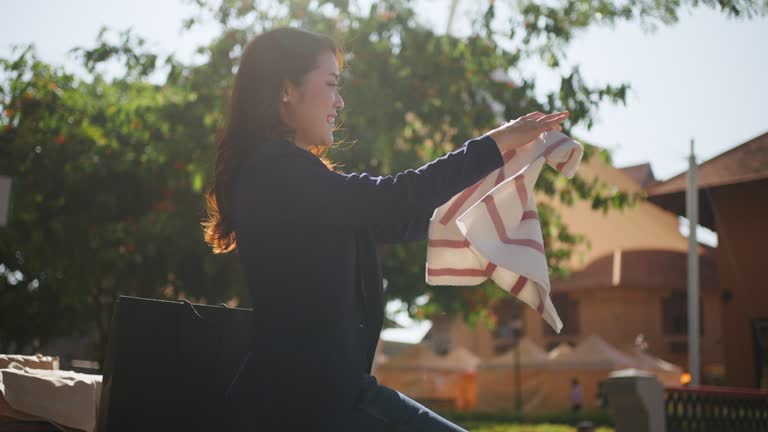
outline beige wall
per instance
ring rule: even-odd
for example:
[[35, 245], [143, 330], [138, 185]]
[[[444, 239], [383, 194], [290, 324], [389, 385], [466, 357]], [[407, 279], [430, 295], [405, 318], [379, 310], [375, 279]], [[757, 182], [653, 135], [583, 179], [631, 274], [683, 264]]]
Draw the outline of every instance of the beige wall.
[[[586, 290], [568, 295], [579, 302], [579, 333], [574, 336], [555, 335], [550, 336], [544, 332], [545, 323], [536, 311], [528, 309], [525, 314], [526, 335], [542, 347], [551, 343], [564, 342], [576, 343], [585, 337], [594, 333], [621, 350], [632, 343], [637, 335], [642, 333], [649, 345], [649, 350], [652, 354], [679, 365], [685, 369], [687, 364], [687, 354], [674, 353], [670, 348], [671, 342], [685, 342], [688, 338], [684, 335], [665, 335], [663, 331], [662, 310], [662, 300], [672, 292], [664, 289], [642, 290], [622, 287]], [[718, 292], [707, 292], [702, 295], [703, 323], [703, 335], [701, 339], [702, 365], [707, 366], [723, 363], [722, 320]]]
[[[674, 353], [670, 345], [674, 342], [687, 342], [687, 335], [665, 335], [663, 331], [662, 312], [662, 300], [672, 292], [668, 290], [641, 290], [622, 287], [586, 290], [570, 294], [572, 298], [579, 302], [579, 332], [575, 335], [551, 335], [543, 329], [547, 325], [536, 311], [526, 307], [524, 316], [525, 324], [525, 335], [541, 347], [562, 342], [576, 344], [589, 335], [596, 334], [617, 348], [624, 349], [633, 342], [638, 334], [642, 333], [649, 345], [649, 350], [652, 354], [679, 365], [685, 369], [687, 365], [687, 353]], [[430, 342], [447, 343], [468, 348], [483, 359], [494, 357], [494, 342], [491, 332], [480, 323], [472, 330], [458, 317], [451, 321], [446, 319], [435, 321]], [[703, 312], [703, 334], [701, 340], [702, 366], [706, 368], [722, 366], [724, 359], [722, 329], [722, 312], [718, 292], [704, 292], [701, 301]]]

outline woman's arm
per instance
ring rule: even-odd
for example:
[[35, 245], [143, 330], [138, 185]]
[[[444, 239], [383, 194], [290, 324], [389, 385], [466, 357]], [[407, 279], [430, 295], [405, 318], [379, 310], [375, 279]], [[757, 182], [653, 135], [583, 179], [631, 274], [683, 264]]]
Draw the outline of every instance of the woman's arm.
[[416, 169], [410, 169], [395, 175], [374, 177], [367, 174], [342, 174], [331, 171], [321, 161], [293, 151], [280, 153], [269, 158], [262, 156], [246, 166], [241, 185], [242, 203], [253, 210], [245, 220], [255, 217], [272, 221], [310, 224], [365, 225], [406, 224], [433, 211], [456, 194], [480, 180], [503, 164], [502, 155], [494, 139], [487, 135], [466, 142], [462, 147]]

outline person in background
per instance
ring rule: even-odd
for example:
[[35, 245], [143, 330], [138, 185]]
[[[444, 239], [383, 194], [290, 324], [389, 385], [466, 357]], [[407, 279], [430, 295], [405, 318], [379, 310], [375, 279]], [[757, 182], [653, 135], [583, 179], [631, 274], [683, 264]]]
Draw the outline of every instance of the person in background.
[[598, 406], [602, 409], [608, 408], [607, 407], [608, 403], [606, 393], [605, 395], [604, 385], [602, 381], [601, 380], [598, 384], [597, 397]]
[[578, 378], [574, 377], [572, 380], [570, 395], [571, 408], [575, 413], [579, 412], [582, 406], [583, 397], [582, 393], [582, 389], [580, 384]]

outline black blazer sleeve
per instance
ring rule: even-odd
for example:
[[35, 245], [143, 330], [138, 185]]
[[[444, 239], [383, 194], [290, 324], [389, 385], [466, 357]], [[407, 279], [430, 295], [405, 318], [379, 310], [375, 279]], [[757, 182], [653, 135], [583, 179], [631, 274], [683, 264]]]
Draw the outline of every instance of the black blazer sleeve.
[[320, 160], [304, 149], [283, 153], [254, 167], [256, 179], [248, 183], [255, 193], [251, 197], [260, 208], [259, 213], [268, 220], [308, 224], [337, 224], [354, 226], [384, 224], [406, 224], [431, 212], [455, 195], [483, 178], [491, 172], [503, 165], [503, 158], [495, 142], [490, 136], [485, 135], [466, 142], [462, 147], [420, 167], [389, 176], [371, 176], [365, 173], [342, 174], [331, 171]]
[[379, 244], [392, 244], [413, 242], [427, 239], [430, 222], [433, 211], [425, 215], [418, 216], [409, 221], [404, 223], [388, 224], [376, 224], [371, 226], [374, 241]]

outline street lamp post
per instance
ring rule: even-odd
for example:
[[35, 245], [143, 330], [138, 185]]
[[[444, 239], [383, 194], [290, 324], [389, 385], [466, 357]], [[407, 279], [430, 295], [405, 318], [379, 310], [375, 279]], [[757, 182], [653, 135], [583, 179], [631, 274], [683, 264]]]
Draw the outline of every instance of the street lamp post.
[[11, 177], [5, 176], [0, 175], [0, 226], [6, 226], [10, 217], [12, 184], [12, 180]]
[[512, 333], [514, 340], [515, 359], [514, 363], [515, 367], [515, 405], [516, 413], [520, 416], [522, 409], [522, 394], [520, 348], [520, 344], [522, 325], [522, 321], [518, 319], [511, 322], [510, 325], [512, 329]]
[[699, 305], [700, 301], [698, 244], [697, 237], [698, 213], [697, 163], [694, 151], [694, 140], [691, 138], [689, 159], [688, 182], [686, 193], [686, 207], [689, 224], [688, 276], [687, 296], [688, 328], [688, 361], [691, 378], [690, 385], [700, 385], [700, 358]]

